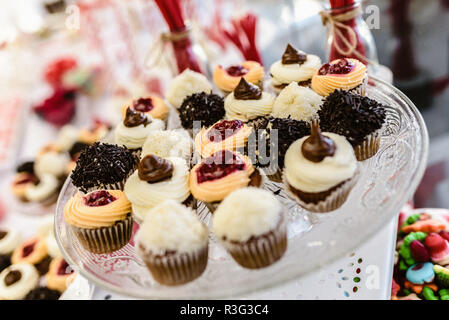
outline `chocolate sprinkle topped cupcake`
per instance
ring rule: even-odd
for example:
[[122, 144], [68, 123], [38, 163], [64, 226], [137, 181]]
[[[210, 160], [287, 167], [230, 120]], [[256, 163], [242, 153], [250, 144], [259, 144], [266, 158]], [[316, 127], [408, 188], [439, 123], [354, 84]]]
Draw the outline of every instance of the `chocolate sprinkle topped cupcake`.
[[354, 147], [362, 143], [366, 137], [381, 128], [386, 118], [386, 112], [383, 105], [372, 99], [342, 90], [336, 90], [325, 99], [324, 103], [318, 113], [320, 120], [320, 126], [323, 132], [330, 132], [345, 136]]
[[72, 183], [82, 191], [87, 192], [93, 189], [109, 187], [116, 189], [113, 185], [120, 185], [124, 183], [128, 176], [134, 171], [136, 164], [136, 159], [130, 151], [126, 148], [115, 145], [97, 142], [91, 146], [87, 147], [80, 155], [75, 168], [72, 172], [71, 177]]
[[33, 290], [29, 292], [25, 298], [25, 300], [58, 300], [60, 296], [59, 292], [55, 290], [52, 290], [46, 287], [42, 287], [34, 289]]
[[201, 121], [201, 126], [210, 126], [220, 120], [225, 116], [224, 101], [222, 97], [214, 94], [208, 94], [204, 92], [200, 93], [196, 93], [185, 98], [179, 110], [182, 126], [186, 129], [193, 129], [193, 121]]
[[[256, 125], [254, 126], [254, 130], [258, 130], [265, 129], [269, 137], [271, 137], [270, 132], [273, 128], [274, 129], [278, 130], [278, 163], [280, 168], [284, 168], [284, 157], [286, 152], [292, 143], [301, 138], [305, 136], [310, 135], [310, 126], [307, 122], [300, 120], [296, 120], [288, 118], [277, 118], [271, 117], [266, 119], [266, 121], [258, 121]], [[276, 142], [269, 140], [270, 144]]]

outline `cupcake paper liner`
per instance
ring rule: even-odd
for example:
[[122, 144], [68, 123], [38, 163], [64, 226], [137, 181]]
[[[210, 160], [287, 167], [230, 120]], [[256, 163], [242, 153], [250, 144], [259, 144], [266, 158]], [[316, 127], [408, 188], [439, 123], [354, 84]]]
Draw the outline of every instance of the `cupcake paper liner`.
[[132, 233], [133, 219], [130, 213], [125, 220], [118, 221], [112, 226], [93, 229], [88, 229], [72, 226], [73, 231], [80, 242], [85, 249], [93, 253], [98, 254], [110, 253], [118, 250], [125, 246], [130, 240]]
[[190, 253], [180, 253], [176, 252], [163, 255], [155, 255], [150, 252], [147, 252], [141, 245], [139, 248], [144, 262], [154, 278], [158, 283], [169, 286], [174, 286], [184, 284], [198, 278], [203, 273], [206, 268], [208, 259], [208, 247], [206, 243], [205, 247], [198, 251]]
[[376, 154], [380, 147], [380, 135], [376, 132], [367, 136], [362, 143], [354, 147], [354, 152], [356, 157], [358, 161], [363, 161], [368, 159], [372, 157]]
[[[283, 179], [286, 191], [300, 206], [307, 210], [311, 212], [320, 213], [325, 213], [333, 211], [337, 209], [343, 205], [351, 191], [357, 182], [360, 176], [360, 171], [357, 170], [353, 177], [345, 181], [339, 186], [332, 190], [329, 195], [327, 195], [325, 199], [320, 201], [317, 203], [309, 202], [304, 199], [300, 199], [292, 190], [290, 185], [287, 180], [284, 173]], [[309, 200], [317, 200], [312, 198]]]
[[222, 241], [222, 243], [228, 252], [238, 264], [245, 268], [252, 269], [256, 269], [266, 267], [279, 260], [285, 252], [287, 248], [287, 235], [285, 222], [281, 222], [281, 224], [274, 230], [266, 234], [254, 238], [246, 242], [233, 242], [228, 240]]

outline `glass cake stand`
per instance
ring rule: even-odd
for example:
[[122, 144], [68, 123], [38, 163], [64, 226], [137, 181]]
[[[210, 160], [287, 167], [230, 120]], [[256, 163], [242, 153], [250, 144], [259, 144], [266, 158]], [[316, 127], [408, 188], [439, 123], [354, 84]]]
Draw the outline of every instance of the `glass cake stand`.
[[[302, 209], [284, 193], [281, 184], [267, 182], [263, 187], [274, 192], [286, 207], [288, 215], [288, 248], [282, 259], [269, 267], [258, 270], [248, 270], [239, 266], [216, 241], [212, 233], [210, 234], [208, 267], [201, 277], [190, 283], [176, 287], [168, 287], [156, 283], [135, 250], [133, 241], [120, 250], [110, 254], [93, 254], [83, 249], [64, 219], [63, 210], [65, 203], [76, 192], [76, 188], [67, 180], [59, 196], [55, 218], [55, 230], [56, 238], [65, 258], [76, 271], [104, 289], [137, 298], [184, 299], [233, 297], [277, 285], [298, 277], [327, 264], [342, 256], [368, 239], [385, 225], [399, 212], [401, 207], [413, 194], [425, 170], [428, 150], [428, 135], [423, 119], [413, 103], [401, 92], [385, 82], [371, 77], [368, 88], [368, 96], [387, 106], [387, 123], [382, 131], [381, 146], [375, 157], [361, 163], [361, 176], [346, 202], [339, 210], [326, 214], [313, 214]], [[200, 203], [197, 212], [199, 216], [207, 225], [211, 224], [211, 216], [205, 205]]]

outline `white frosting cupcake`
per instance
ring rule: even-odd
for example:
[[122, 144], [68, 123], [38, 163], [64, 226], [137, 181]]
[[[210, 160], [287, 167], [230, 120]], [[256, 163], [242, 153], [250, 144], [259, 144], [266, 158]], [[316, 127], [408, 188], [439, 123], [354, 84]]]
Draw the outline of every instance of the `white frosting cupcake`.
[[280, 92], [274, 103], [272, 113], [273, 116], [279, 118], [287, 118], [289, 117], [296, 120], [301, 120], [310, 122], [320, 108], [323, 102], [321, 95], [316, 94], [311, 88], [299, 86], [296, 82], [292, 82]]
[[150, 132], [158, 130], [165, 130], [165, 124], [163, 120], [157, 119], [153, 119], [148, 114], [147, 116], [151, 122], [147, 125], [141, 124], [137, 126], [133, 127], [129, 127], [125, 126], [123, 121], [118, 124], [115, 130], [115, 142], [119, 145], [125, 146], [130, 149], [137, 149], [142, 147]]
[[208, 230], [206, 226], [199, 221], [198, 217], [194, 211], [173, 200], [166, 200], [149, 211], [136, 235], [136, 242], [155, 254], [161, 253], [162, 255], [165, 251], [188, 252], [192, 252], [199, 251], [207, 245], [208, 239]]
[[138, 218], [143, 220], [149, 210], [167, 199], [172, 199], [181, 203], [187, 199], [190, 194], [188, 178], [189, 178], [189, 171], [184, 159], [176, 157], [170, 157], [166, 159], [172, 163], [173, 167], [173, 172], [171, 178], [159, 182], [149, 183], [140, 179], [138, 170], [135, 171], [128, 179], [125, 184], [124, 191], [128, 199], [132, 204], [133, 214]]
[[244, 242], [253, 237], [263, 235], [275, 229], [280, 220], [282, 209], [282, 205], [271, 192], [259, 188], [247, 187], [248, 188], [239, 189], [233, 192], [225, 198], [214, 213], [213, 218], [213, 229], [217, 238], [226, 240]]
[[6, 229], [0, 229], [0, 233], [2, 232], [6, 232], [0, 240], [0, 254], [5, 255], [11, 254], [17, 246], [18, 247], [22, 242], [22, 238], [20, 233], [16, 230], [8, 228], [4, 228]]
[[155, 131], [150, 132], [142, 148], [142, 153], [141, 158], [149, 154], [153, 154], [163, 158], [174, 157], [178, 157], [188, 160], [191, 156], [193, 145], [192, 139], [187, 131], [182, 129], [175, 129], [177, 130]]
[[[21, 263], [12, 265], [5, 269], [0, 273], [0, 299], [15, 300], [20, 300], [24, 298], [28, 293], [38, 285], [39, 280], [39, 276], [38, 272], [34, 266], [30, 264]], [[20, 272], [20, 279], [13, 283], [9, 285], [6, 284], [5, 280], [10, 272]]]
[[25, 192], [25, 196], [29, 201], [36, 202], [41, 202], [46, 200], [51, 197], [56, 193], [60, 183], [54, 175], [50, 174], [44, 174], [39, 177], [39, 183], [36, 185], [31, 185], [27, 188]]
[[311, 80], [314, 74], [318, 71], [321, 66], [321, 59], [315, 55], [307, 54], [307, 60], [302, 64], [295, 63], [291, 64], [282, 64], [282, 60], [276, 61], [270, 68], [270, 73], [272, 76], [272, 86], [278, 86], [292, 83], [293, 82], [297, 83]]
[[49, 174], [54, 176], [59, 177], [65, 174], [67, 165], [70, 160], [69, 156], [65, 153], [61, 153], [52, 151], [48, 151], [41, 155], [36, 158], [34, 166], [35, 173], [39, 177]]
[[336, 186], [342, 182], [354, 176], [357, 166], [357, 161], [355, 157], [352, 145], [347, 141], [345, 137], [333, 133], [323, 132], [322, 135], [332, 139], [335, 144], [335, 152], [333, 156], [326, 156], [321, 162], [313, 162], [305, 158], [302, 151], [302, 144], [308, 137], [304, 137], [294, 142], [287, 151], [285, 157], [285, 167], [284, 172], [287, 182], [296, 189], [309, 193], [319, 193], [330, 189]]
[[229, 94], [225, 99], [224, 104], [227, 119], [235, 119], [240, 120], [245, 122], [252, 119], [270, 114], [272, 110], [275, 99], [273, 95], [266, 92], [262, 92], [262, 97], [258, 100], [240, 100], [235, 98], [234, 93]]
[[179, 108], [186, 97], [193, 94], [202, 92], [211, 93], [212, 89], [212, 86], [209, 82], [205, 76], [200, 73], [195, 72], [189, 69], [186, 69], [179, 75], [174, 78], [171, 82], [166, 92], [165, 96], [168, 102], [175, 108]]

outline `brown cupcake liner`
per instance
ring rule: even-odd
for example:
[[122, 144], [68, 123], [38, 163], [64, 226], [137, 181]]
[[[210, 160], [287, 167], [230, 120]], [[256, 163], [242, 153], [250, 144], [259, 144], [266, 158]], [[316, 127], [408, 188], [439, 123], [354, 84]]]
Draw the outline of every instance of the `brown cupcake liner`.
[[266, 175], [267, 179], [273, 182], [280, 183], [282, 182], [282, 169], [278, 168], [276, 172], [272, 174], [266, 173]]
[[169, 286], [175, 286], [187, 283], [199, 277], [203, 273], [206, 268], [208, 260], [208, 246], [207, 244], [200, 250], [195, 252], [189, 253], [170, 252], [163, 255], [157, 255], [147, 251], [142, 245], [139, 245], [139, 251], [144, 262], [154, 278], [158, 283]]
[[380, 140], [381, 140], [380, 136], [377, 132], [367, 136], [362, 143], [354, 147], [354, 152], [356, 157], [358, 161], [363, 161], [368, 159], [374, 156], [378, 151], [380, 147]]
[[102, 184], [98, 186], [92, 187], [86, 190], [86, 192], [82, 192], [83, 194], [87, 194], [94, 191], [105, 190], [118, 190], [122, 191], [124, 190], [124, 186], [126, 181], [129, 176], [124, 180], [119, 182], [107, 184]]
[[98, 254], [110, 253], [119, 250], [127, 244], [131, 238], [132, 233], [133, 221], [131, 214], [129, 214], [124, 220], [118, 221], [112, 226], [93, 229], [88, 229], [72, 226], [72, 229], [83, 247], [87, 250], [93, 253]]
[[252, 269], [264, 268], [279, 260], [283, 255], [287, 248], [287, 234], [285, 222], [283, 220], [275, 230], [269, 232], [263, 235], [255, 237], [245, 242], [240, 242], [225, 240], [222, 243], [228, 252], [238, 264], [245, 268]]
[[360, 171], [356, 170], [355, 174], [349, 179], [326, 191], [317, 193], [307, 193], [297, 190], [290, 185], [287, 180], [284, 173], [283, 179], [286, 191], [299, 205], [310, 212], [321, 213], [327, 213], [335, 210], [339, 208], [344, 204], [352, 189], [355, 185], [360, 177]]

